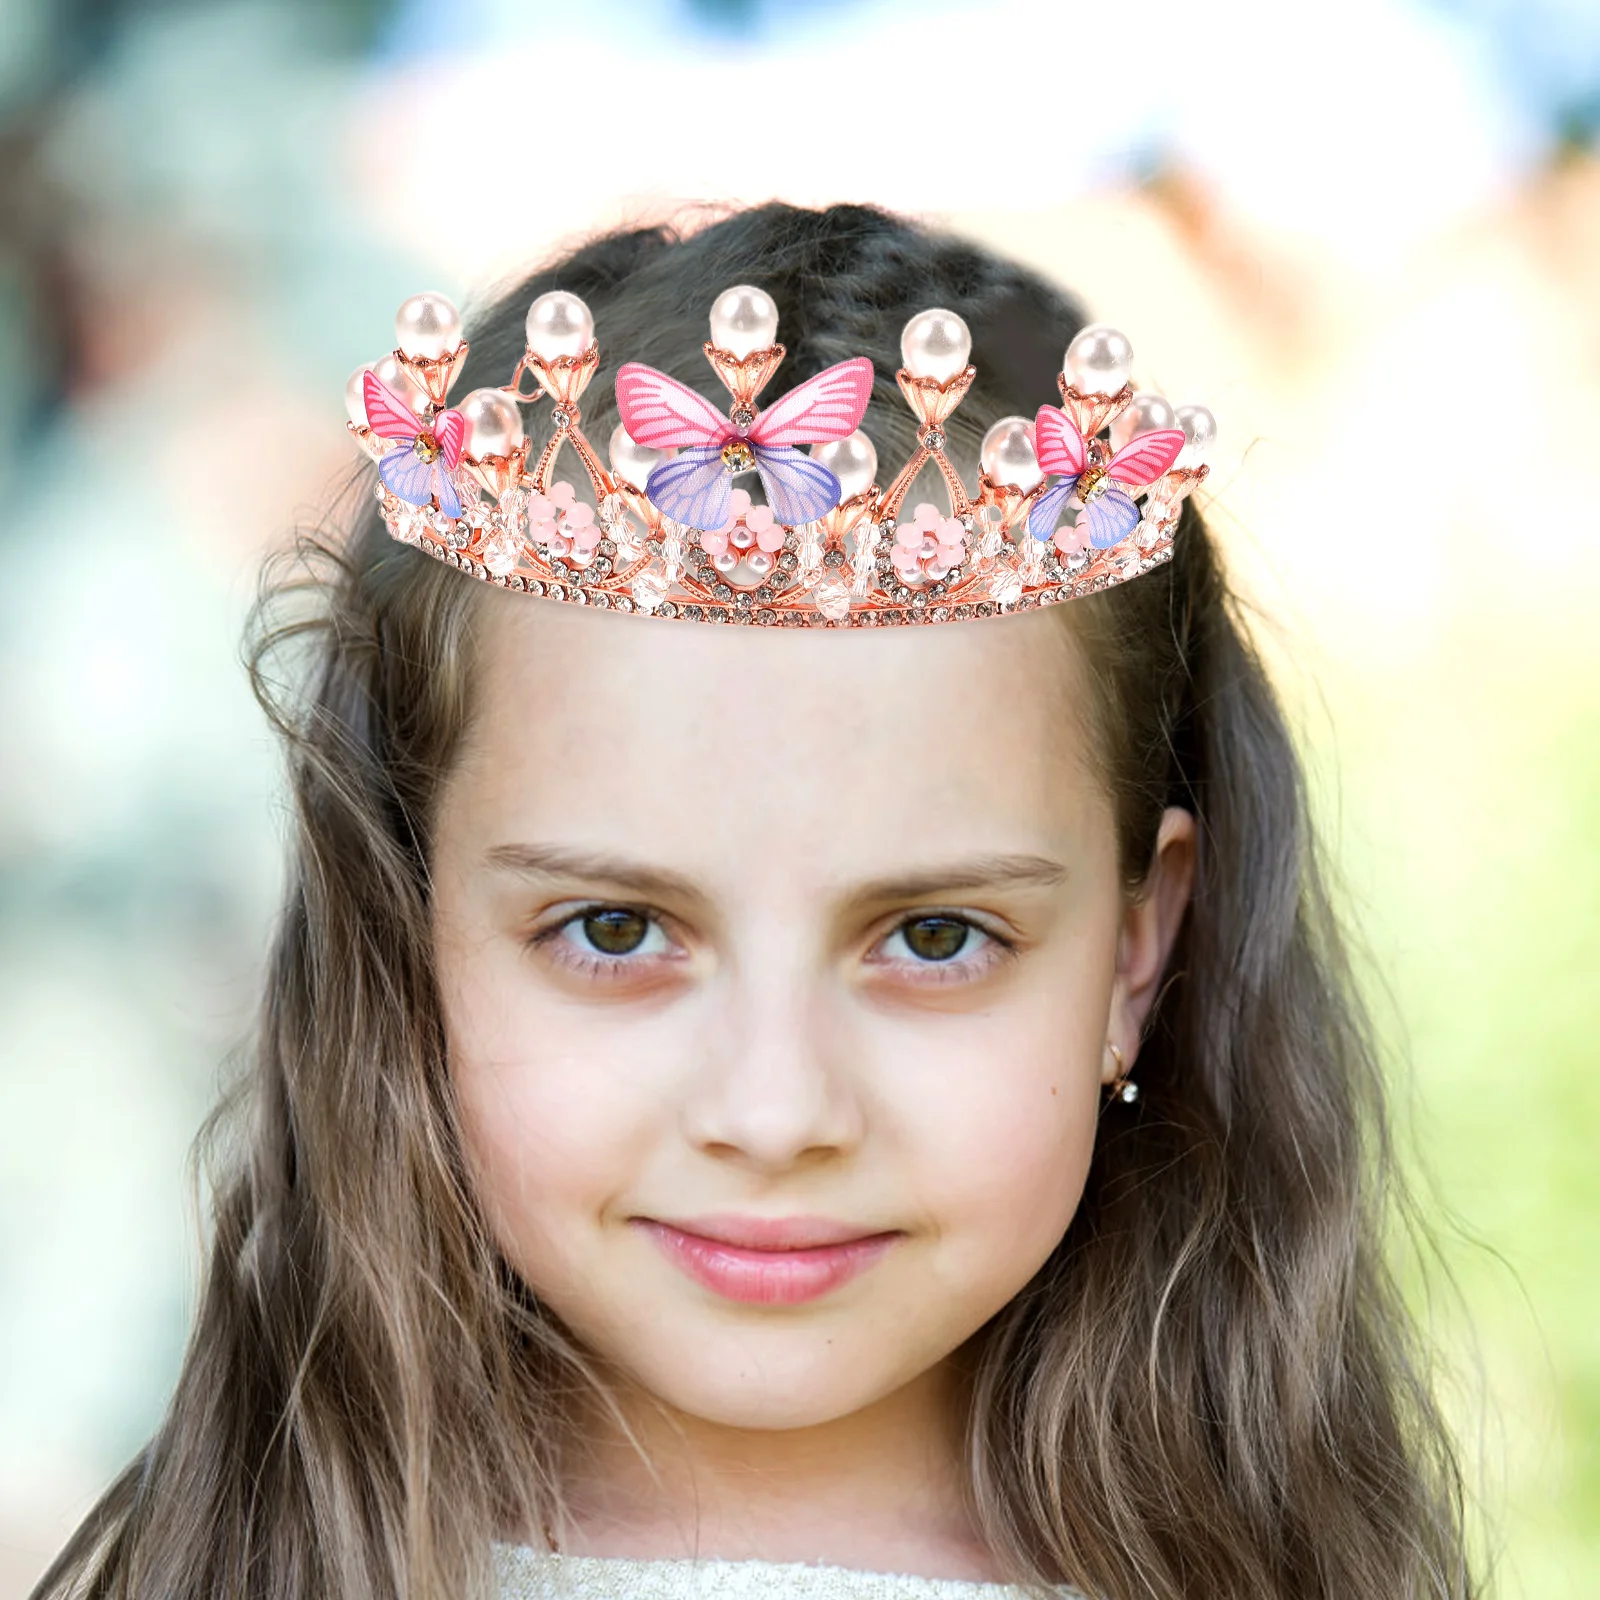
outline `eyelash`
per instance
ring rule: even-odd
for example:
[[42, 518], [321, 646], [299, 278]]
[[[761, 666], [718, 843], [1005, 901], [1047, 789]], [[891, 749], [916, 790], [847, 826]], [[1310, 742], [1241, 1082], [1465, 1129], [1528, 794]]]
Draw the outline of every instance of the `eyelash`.
[[[920, 974], [911, 981], [929, 984], [964, 982], [986, 973], [1016, 950], [1013, 942], [966, 914], [931, 907], [906, 917], [892, 927], [878, 943], [884, 944], [917, 923], [933, 919], [958, 923], [986, 940], [975, 957], [957, 955], [942, 961], [907, 960], [881, 963], [905, 967]], [[553, 926], [535, 933], [527, 942], [530, 948], [549, 949], [553, 961], [582, 977], [604, 979], [620, 977], [642, 965], [642, 959], [636, 955], [612, 955], [578, 949], [561, 935], [593, 916], [604, 911], [628, 911], [645, 918], [653, 930], [664, 930], [661, 920], [643, 908], [598, 901], [578, 908]]]

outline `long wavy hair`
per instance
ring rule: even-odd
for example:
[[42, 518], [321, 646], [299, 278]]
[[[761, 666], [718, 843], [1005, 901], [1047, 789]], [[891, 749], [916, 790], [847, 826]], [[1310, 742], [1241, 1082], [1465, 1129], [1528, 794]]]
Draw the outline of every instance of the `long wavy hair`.
[[[1100, 1599], [1461, 1600], [1477, 1592], [1464, 1552], [1461, 1478], [1427, 1383], [1427, 1363], [1381, 1243], [1399, 1196], [1377, 1062], [1319, 867], [1297, 753], [1204, 524], [1187, 504], [1169, 565], [1060, 610], [1091, 670], [1091, 719], [1130, 891], [1149, 864], [1163, 807], [1187, 806], [1200, 824], [1196, 888], [1138, 1062], [1143, 1098], [1107, 1110], [1080, 1210], [1045, 1268], [975, 1340], [966, 1461], [974, 1517], [1003, 1572], [1028, 1585], [1072, 1584]], [[215, 1214], [199, 1309], [174, 1394], [154, 1437], [103, 1496], [34, 1593], [36, 1598], [435, 1600], [490, 1592], [490, 1544], [560, 1522], [563, 1422], [600, 1381], [580, 1349], [500, 1257], [468, 1181], [446, 1065], [429, 930], [429, 842], [436, 798], [471, 714], [477, 583], [386, 536], [363, 478], [352, 486], [347, 518], [269, 571], [249, 658], [258, 694], [287, 748], [295, 825], [293, 860], [247, 1071], [207, 1125]], [[520, 352], [529, 297], [556, 286], [580, 293], [617, 351], [696, 382], [707, 293], [732, 282], [760, 284], [782, 307], [789, 384], [851, 355], [870, 354], [878, 375], [866, 427], [891, 462], [915, 443], [893, 381], [903, 321], [930, 304], [957, 309], [972, 327], [980, 381], [947, 427], [951, 452], [971, 478], [985, 428], [1046, 398], [1080, 311], [1046, 281], [979, 248], [867, 207], [803, 210], [773, 203], [682, 231], [656, 226], [602, 236], [525, 280], [474, 318], [465, 387], [500, 381]], [[605, 373], [587, 395], [593, 437], [614, 423]]]

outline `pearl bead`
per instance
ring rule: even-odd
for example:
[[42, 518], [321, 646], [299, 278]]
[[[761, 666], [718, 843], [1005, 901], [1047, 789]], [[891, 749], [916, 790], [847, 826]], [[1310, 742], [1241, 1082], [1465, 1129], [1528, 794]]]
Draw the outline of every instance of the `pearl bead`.
[[1110, 425], [1110, 442], [1114, 452], [1120, 450], [1136, 436], [1153, 431], [1176, 428], [1177, 424], [1173, 409], [1163, 396], [1153, 392], [1141, 391], [1135, 393], [1129, 405], [1113, 419]]
[[756, 542], [756, 534], [741, 522], [733, 528], [728, 536], [728, 541], [731, 546], [742, 551], [750, 549]]
[[504, 392], [490, 387], [471, 392], [459, 405], [466, 423], [464, 453], [476, 460], [510, 456], [522, 441], [523, 429], [517, 404]]
[[461, 343], [461, 322], [456, 307], [445, 297], [436, 293], [421, 293], [406, 300], [398, 310], [395, 321], [396, 348], [412, 359], [436, 359], [452, 353]]
[[1068, 346], [1065, 357], [1065, 369], [1074, 386], [1083, 394], [1116, 394], [1126, 385], [1132, 365], [1133, 354], [1131, 344], [1121, 332], [1104, 324], [1092, 324], [1079, 332]]
[[726, 549], [712, 557], [712, 564], [716, 570], [725, 574], [730, 573], [739, 564], [740, 556], [736, 551]]
[[669, 448], [651, 448], [639, 445], [628, 434], [620, 422], [611, 433], [608, 454], [613, 473], [636, 489], [643, 490], [650, 473], [657, 465], [673, 456], [676, 452]]
[[543, 361], [552, 362], [562, 357], [577, 357], [583, 355], [594, 341], [594, 323], [592, 314], [580, 298], [564, 290], [553, 290], [537, 297], [530, 306], [525, 325], [527, 348]]
[[710, 314], [710, 335], [713, 345], [740, 360], [772, 346], [776, 341], [778, 314], [775, 302], [763, 290], [742, 284], [723, 291], [714, 302]]
[[980, 450], [980, 460], [983, 472], [996, 483], [1013, 487], [1024, 493], [1032, 489], [1042, 478], [1036, 455], [1033, 421], [1021, 416], [1004, 417], [991, 427], [985, 435]]
[[841, 486], [841, 501], [848, 500], [864, 492], [874, 482], [878, 465], [875, 447], [863, 431], [857, 430], [844, 439], [813, 446], [810, 453], [812, 458], [834, 474]]
[[345, 393], [347, 411], [350, 421], [358, 427], [365, 428], [367, 424], [364, 397], [364, 377], [372, 367], [368, 364], [357, 368], [347, 381]]
[[746, 563], [750, 571], [758, 580], [765, 579], [772, 571], [775, 565], [773, 555], [757, 550], [751, 552], [746, 558]]
[[903, 366], [915, 378], [931, 379], [941, 384], [946, 383], [964, 370], [968, 364], [971, 348], [970, 331], [961, 316], [944, 309], [934, 308], [918, 313], [907, 322], [900, 339]]
[[1176, 409], [1175, 424], [1182, 428], [1187, 440], [1175, 463], [1177, 467], [1191, 470], [1205, 463], [1216, 440], [1217, 426], [1213, 414], [1204, 405], [1185, 405]]
[[426, 391], [391, 353], [381, 359], [370, 368], [375, 376], [405, 402], [414, 413], [420, 414], [431, 402]]

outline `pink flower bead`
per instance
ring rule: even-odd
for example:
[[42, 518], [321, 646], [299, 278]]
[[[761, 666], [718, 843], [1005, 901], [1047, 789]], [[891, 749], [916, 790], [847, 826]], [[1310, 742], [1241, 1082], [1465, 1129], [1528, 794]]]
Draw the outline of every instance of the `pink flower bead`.
[[784, 531], [782, 525], [778, 524], [771, 509], [765, 506], [757, 506], [751, 508], [744, 516], [745, 526], [755, 533], [758, 548], [767, 553], [774, 553], [781, 549], [784, 541]]
[[1089, 548], [1087, 528], [1080, 522], [1071, 526], [1062, 526], [1055, 531], [1053, 541], [1057, 549], [1064, 555], [1080, 554]]
[[924, 529], [916, 523], [902, 523], [897, 526], [895, 538], [895, 548], [914, 553], [919, 550], [923, 542]]
[[551, 486], [548, 492], [550, 502], [563, 510], [569, 510], [574, 507], [576, 500], [576, 493], [572, 483], [565, 481], [560, 481]]
[[702, 530], [699, 535], [699, 545], [706, 553], [715, 556], [725, 553], [728, 547], [728, 532], [725, 528], [716, 530]]

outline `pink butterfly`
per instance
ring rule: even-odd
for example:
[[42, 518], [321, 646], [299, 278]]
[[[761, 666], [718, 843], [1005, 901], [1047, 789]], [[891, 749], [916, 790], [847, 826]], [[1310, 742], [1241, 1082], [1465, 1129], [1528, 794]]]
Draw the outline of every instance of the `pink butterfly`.
[[820, 518], [840, 503], [841, 487], [833, 472], [794, 447], [847, 438], [859, 425], [871, 395], [874, 371], [870, 359], [857, 357], [831, 366], [759, 413], [729, 420], [698, 394], [659, 371], [638, 363], [624, 364], [615, 380], [618, 405], [627, 435], [642, 447], [676, 449], [681, 453], [653, 468], [645, 486], [646, 497], [663, 513], [688, 527], [711, 532], [727, 525], [732, 478], [753, 468], [759, 473], [772, 512], [779, 522], [793, 526]]
[[1028, 528], [1034, 538], [1049, 543], [1064, 502], [1075, 490], [1084, 507], [1090, 543], [1097, 548], [1110, 548], [1126, 537], [1139, 525], [1140, 511], [1126, 490], [1151, 484], [1169, 471], [1186, 440], [1181, 429], [1154, 430], [1137, 436], [1107, 461], [1091, 462], [1085, 437], [1062, 409], [1046, 406], [1037, 413], [1035, 439], [1038, 462], [1045, 473], [1064, 475], [1035, 501], [1029, 513]]
[[441, 512], [453, 520], [461, 515], [462, 505], [451, 475], [461, 458], [465, 434], [465, 419], [460, 411], [447, 408], [425, 424], [397, 394], [368, 370], [363, 379], [363, 403], [370, 430], [384, 440], [405, 441], [404, 446], [383, 456], [379, 463], [380, 480], [401, 500], [420, 507], [436, 501]]

